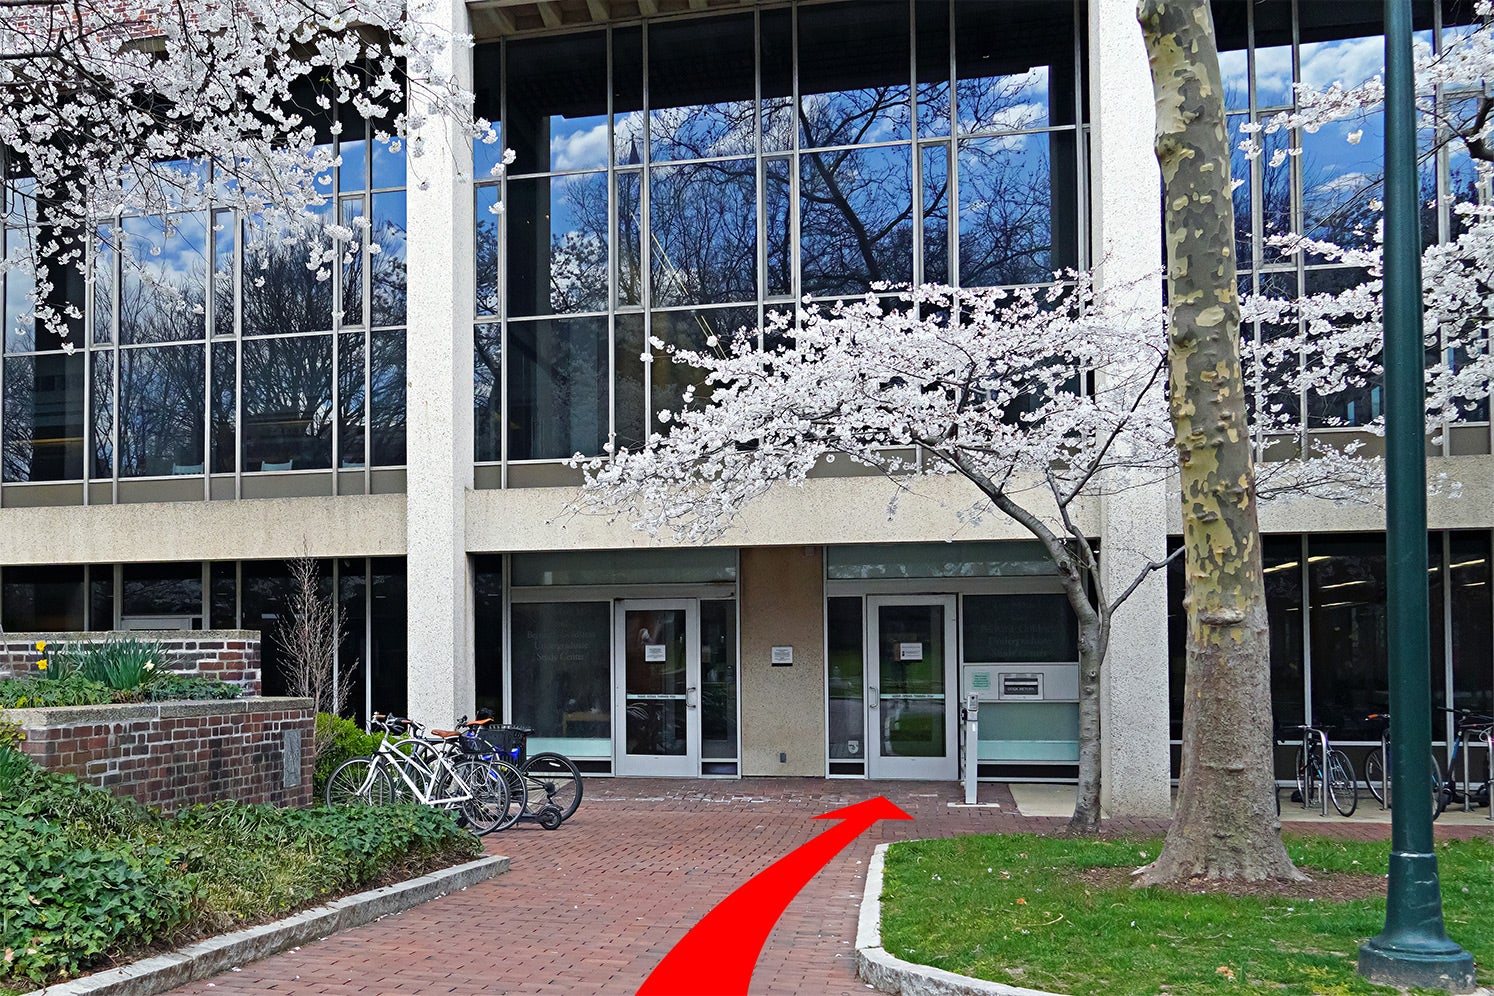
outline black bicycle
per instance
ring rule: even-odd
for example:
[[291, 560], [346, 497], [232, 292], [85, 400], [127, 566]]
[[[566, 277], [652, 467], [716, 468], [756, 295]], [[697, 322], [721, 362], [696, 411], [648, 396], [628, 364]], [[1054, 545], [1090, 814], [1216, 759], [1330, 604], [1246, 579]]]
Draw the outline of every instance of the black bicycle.
[[477, 720], [459, 722], [461, 736], [457, 742], [461, 750], [482, 757], [497, 757], [507, 761], [523, 775], [522, 791], [526, 804], [523, 818], [535, 820], [547, 829], [554, 829], [576, 812], [583, 798], [583, 785], [580, 772], [574, 762], [559, 753], [548, 751], [527, 755], [527, 741], [534, 731], [528, 727], [504, 725], [480, 716]]
[[[1390, 712], [1370, 713], [1365, 719], [1381, 724], [1380, 744], [1366, 755], [1364, 763], [1364, 779], [1371, 793], [1386, 809], [1390, 808]], [[1441, 812], [1442, 770], [1435, 756], [1431, 755], [1429, 759], [1431, 771], [1432, 815], [1434, 820]]]
[[1344, 751], [1331, 747], [1326, 727], [1299, 724], [1294, 728], [1302, 734], [1296, 757], [1297, 795], [1305, 809], [1310, 809], [1316, 804], [1326, 816], [1328, 801], [1344, 817], [1350, 816], [1356, 810], [1358, 798], [1357, 783], [1352, 764]]
[[[1481, 784], [1475, 785], [1470, 778], [1468, 745], [1474, 743], [1494, 747], [1494, 717], [1463, 709], [1436, 707], [1441, 711], [1453, 716], [1455, 721], [1455, 733], [1446, 773], [1446, 779], [1438, 781], [1436, 814], [1440, 815], [1450, 804], [1462, 804], [1465, 811], [1490, 804], [1490, 781], [1486, 778]], [[1460, 783], [1458, 771], [1460, 757], [1462, 761], [1462, 778]]]

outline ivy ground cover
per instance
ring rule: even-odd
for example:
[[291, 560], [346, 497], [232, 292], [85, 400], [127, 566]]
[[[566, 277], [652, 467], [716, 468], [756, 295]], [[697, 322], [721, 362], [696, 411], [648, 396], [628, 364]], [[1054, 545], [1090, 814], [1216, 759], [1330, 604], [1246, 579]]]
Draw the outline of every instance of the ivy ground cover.
[[416, 806], [285, 809], [225, 802], [164, 816], [137, 803], [37, 768], [15, 749], [0, 745], [0, 934], [0, 993], [23, 990], [233, 929], [272, 920], [313, 903], [377, 883], [400, 880], [477, 856], [481, 845], [443, 812]]

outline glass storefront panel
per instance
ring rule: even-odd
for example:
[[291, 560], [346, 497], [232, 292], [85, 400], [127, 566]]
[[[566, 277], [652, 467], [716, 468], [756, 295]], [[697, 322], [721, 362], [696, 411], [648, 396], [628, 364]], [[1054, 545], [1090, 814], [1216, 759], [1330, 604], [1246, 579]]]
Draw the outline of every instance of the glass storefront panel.
[[0, 575], [0, 598], [4, 630], [11, 632], [40, 631], [81, 631], [85, 624], [85, 606], [84, 567], [79, 565], [68, 566], [6, 567]]
[[1066, 596], [1060, 593], [1008, 593], [996, 595], [966, 595], [962, 608], [962, 660], [966, 663], [1061, 663], [1078, 661], [1077, 620]]
[[605, 317], [515, 323], [509, 326], [508, 353], [508, 388], [509, 460], [565, 459], [578, 452], [588, 456], [600, 454], [608, 436], [608, 381], [596, 373], [608, 369], [608, 323]]
[[475, 708], [489, 710], [494, 717], [503, 718], [503, 577], [501, 555], [476, 555], [471, 558], [473, 583], [473, 604]]
[[1036, 541], [912, 544], [851, 544], [827, 547], [827, 578], [834, 580], [905, 578], [978, 577], [1017, 577], [1055, 574], [1056, 570], [1042, 545]]
[[827, 601], [828, 693], [829, 704], [828, 727], [829, 755], [832, 760], [863, 760], [866, 754], [865, 732], [863, 603], [860, 597], [831, 597]]
[[1494, 597], [1491, 593], [1491, 560], [1490, 537], [1488, 533], [1455, 532], [1450, 535], [1449, 575], [1453, 687], [1453, 706], [1486, 714], [1494, 713], [1494, 641], [1490, 638], [1494, 623]]
[[193, 628], [201, 628], [204, 614], [202, 564], [194, 562], [145, 564], [125, 564], [122, 569], [122, 584], [121, 617], [192, 617], [198, 621]]
[[514, 587], [611, 585], [618, 584], [643, 585], [649, 584], [731, 582], [737, 578], [737, 550], [725, 547], [693, 547], [667, 550], [611, 550], [512, 554], [511, 581]]
[[573, 757], [610, 757], [612, 752], [611, 681], [612, 603], [602, 602], [517, 603], [511, 606], [510, 648], [513, 722], [534, 729], [529, 750], [556, 750]]
[[702, 600], [700, 604], [701, 676], [701, 754], [704, 759], [736, 759], [738, 755], [737, 687], [738, 683], [737, 640], [737, 606], [735, 600]]

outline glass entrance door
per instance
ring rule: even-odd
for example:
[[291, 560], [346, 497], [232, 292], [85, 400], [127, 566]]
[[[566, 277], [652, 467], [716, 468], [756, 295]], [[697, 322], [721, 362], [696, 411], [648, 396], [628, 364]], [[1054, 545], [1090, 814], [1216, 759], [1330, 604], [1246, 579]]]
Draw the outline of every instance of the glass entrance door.
[[957, 777], [957, 725], [951, 712], [956, 702], [955, 596], [871, 596], [867, 598], [867, 640], [874, 662], [867, 675], [868, 776], [872, 778], [909, 778], [949, 780]]
[[616, 602], [614, 646], [615, 714], [623, 719], [619, 728], [614, 728], [617, 775], [694, 777], [700, 773], [700, 647], [698, 602], [692, 599], [629, 601]]

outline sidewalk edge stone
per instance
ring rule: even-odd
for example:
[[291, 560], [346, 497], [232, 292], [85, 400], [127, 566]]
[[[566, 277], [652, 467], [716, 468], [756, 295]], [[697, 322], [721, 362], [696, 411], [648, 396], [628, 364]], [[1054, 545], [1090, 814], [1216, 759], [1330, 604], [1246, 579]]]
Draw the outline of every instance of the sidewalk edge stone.
[[36, 990], [25, 996], [153, 996], [229, 969], [432, 900], [508, 871], [509, 857], [490, 855], [407, 881], [359, 893], [300, 912], [280, 920], [207, 939], [167, 953]]
[[870, 861], [859, 916], [856, 944], [857, 971], [860, 978], [881, 992], [905, 996], [1062, 996], [1057, 994], [972, 978], [932, 967], [904, 961], [886, 952], [881, 945], [880, 920], [885, 854], [890, 844], [884, 843], [877, 846]]

